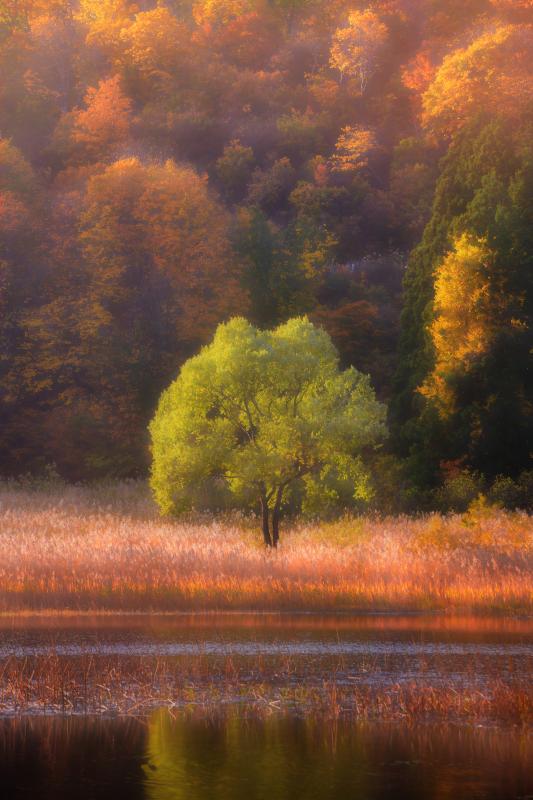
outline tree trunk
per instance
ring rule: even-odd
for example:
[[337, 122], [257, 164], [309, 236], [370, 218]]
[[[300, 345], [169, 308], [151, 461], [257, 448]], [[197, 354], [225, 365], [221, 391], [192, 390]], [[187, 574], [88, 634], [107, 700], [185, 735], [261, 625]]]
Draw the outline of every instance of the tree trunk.
[[273, 510], [272, 521], [273, 547], [277, 548], [279, 541], [279, 524], [280, 520], [281, 506], [283, 495], [283, 488], [279, 488], [277, 492], [275, 505]]
[[269, 510], [268, 501], [266, 495], [261, 496], [262, 525], [264, 541], [266, 547], [271, 548], [272, 546], [272, 541], [270, 533], [269, 518]]

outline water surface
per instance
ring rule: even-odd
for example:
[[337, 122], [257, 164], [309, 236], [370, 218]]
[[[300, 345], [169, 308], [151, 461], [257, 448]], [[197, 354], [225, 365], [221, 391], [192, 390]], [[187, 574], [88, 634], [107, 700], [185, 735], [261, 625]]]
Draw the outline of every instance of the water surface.
[[[331, 800], [533, 800], [533, 731], [525, 726], [497, 725], [488, 720], [476, 725], [417, 722], [390, 723], [342, 718], [321, 718], [308, 707], [291, 713], [267, 704], [260, 715], [245, 705], [246, 692], [220, 707], [159, 709], [141, 718], [92, 717], [79, 712], [61, 717], [57, 708], [34, 703], [26, 713], [6, 707], [0, 725], [0, 796], [9, 800], [97, 800]], [[176, 674], [215, 687], [228, 681], [228, 663], [243, 685], [253, 688], [258, 681], [280, 693], [288, 686], [319, 687], [333, 677], [338, 684], [388, 687], [408, 683], [417, 687], [450, 687], [455, 693], [473, 687], [481, 693], [495, 679], [506, 682], [531, 680], [533, 673], [533, 619], [451, 617], [431, 615], [327, 615], [182, 614], [166, 615], [0, 617], [0, 674], [19, 668], [30, 674], [52, 657], [53, 664], [90, 665], [97, 677], [99, 663], [113, 666], [132, 662], [140, 668], [160, 662], [182, 665]]]
[[277, 674], [275, 666], [291, 664], [291, 683], [303, 682], [313, 685], [334, 674], [340, 684], [356, 679], [373, 684], [405, 683], [415, 680], [441, 686], [480, 686], [496, 677], [522, 679], [533, 676], [533, 619], [453, 617], [414, 614], [349, 616], [336, 615], [178, 614], [174, 615], [154, 615], [35, 617], [0, 618], [0, 663], [13, 659], [37, 661], [51, 655], [74, 662], [82, 658], [155, 660], [161, 658], [207, 663], [214, 677], [220, 665], [230, 659], [238, 666], [243, 680], [257, 676], [257, 667], [268, 678], [270, 671], [274, 681]]
[[0, 778], [5, 800], [72, 800], [106, 799], [121, 800], [425, 800], [524, 800], [533, 796], [533, 738], [522, 731], [479, 728], [332, 723], [273, 716], [264, 720], [244, 719], [238, 715], [206, 721], [182, 716], [174, 719], [166, 712], [155, 712], [146, 723], [135, 720], [73, 719], [41, 719], [0, 722]]

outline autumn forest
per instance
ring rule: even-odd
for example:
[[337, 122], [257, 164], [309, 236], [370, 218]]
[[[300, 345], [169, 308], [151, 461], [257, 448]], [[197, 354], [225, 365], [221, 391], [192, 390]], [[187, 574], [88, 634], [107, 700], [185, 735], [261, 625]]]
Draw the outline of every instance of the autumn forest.
[[144, 477], [149, 465], [147, 427], [162, 391], [176, 376], [182, 364], [211, 339], [218, 324], [239, 314], [265, 330], [302, 315], [329, 332], [343, 363], [369, 375], [380, 401], [388, 405], [388, 442], [371, 455], [375, 502], [386, 512], [458, 507], [484, 491], [498, 504], [526, 508], [532, 494], [533, 403], [531, 357], [533, 342], [533, 3], [529, 0], [327, 0], [0, 0], [0, 446], [3, 477], [52, 470], [68, 481]]

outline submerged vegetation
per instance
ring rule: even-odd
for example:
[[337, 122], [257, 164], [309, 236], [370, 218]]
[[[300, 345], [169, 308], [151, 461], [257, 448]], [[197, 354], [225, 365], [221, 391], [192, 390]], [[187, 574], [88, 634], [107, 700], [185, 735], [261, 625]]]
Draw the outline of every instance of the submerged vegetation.
[[[341, 717], [356, 719], [454, 721], [458, 722], [489, 721], [524, 725], [533, 723], [533, 686], [528, 678], [492, 678], [480, 686], [455, 687], [431, 684], [421, 679], [404, 682], [383, 682], [369, 683], [359, 675], [348, 680], [332, 675], [312, 684], [289, 658], [280, 663], [256, 664], [252, 670], [238, 667], [230, 656], [217, 665], [200, 661], [140, 658], [95, 659], [89, 656], [76, 659], [51, 656], [39, 660], [11, 659], [1, 665], [0, 698], [0, 715], [23, 714], [114, 714], [132, 716], [148, 715], [155, 708], [167, 708], [176, 712], [191, 712], [214, 717], [233, 706], [238, 706], [242, 716], [266, 716], [284, 711], [303, 717], [311, 711], [324, 720]], [[472, 673], [476, 670], [474, 658], [471, 664]]]
[[143, 485], [132, 483], [93, 489], [74, 487], [38, 491], [7, 484], [0, 493], [1, 521], [0, 609], [4, 611], [85, 609], [104, 610], [250, 609], [262, 610], [435, 609], [469, 609], [475, 611], [532, 612], [533, 604], [531, 577], [533, 553], [533, 526], [526, 512], [506, 512], [479, 504], [463, 515], [430, 515], [413, 518], [346, 517], [327, 523], [302, 522], [292, 526], [277, 554], [265, 552], [256, 540], [256, 520], [236, 516], [222, 519], [207, 516], [174, 522], [161, 520]]

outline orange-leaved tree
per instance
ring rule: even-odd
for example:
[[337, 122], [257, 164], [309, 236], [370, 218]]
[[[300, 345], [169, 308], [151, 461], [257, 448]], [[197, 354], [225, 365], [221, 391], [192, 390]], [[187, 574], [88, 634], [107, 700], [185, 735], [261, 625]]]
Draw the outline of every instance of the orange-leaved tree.
[[91, 177], [81, 195], [73, 229], [75, 240], [65, 258], [79, 258], [65, 270], [57, 269], [51, 280], [54, 288], [46, 302], [25, 320], [25, 360], [20, 370], [39, 414], [39, 428], [47, 431], [43, 454], [65, 474], [75, 478], [103, 475], [131, 475], [144, 466], [146, 456], [145, 427], [162, 387], [174, 376], [182, 361], [208, 339], [218, 323], [248, 305], [246, 296], [240, 287], [238, 271], [230, 255], [228, 217], [210, 192], [205, 180], [189, 167], [166, 163], [144, 163], [131, 157], [109, 165]]
[[446, 57], [423, 97], [423, 121], [427, 128], [441, 136], [449, 137], [482, 110], [515, 118], [520, 116], [533, 98], [532, 61], [533, 31], [529, 26], [515, 25], [505, 25], [484, 33], [466, 48], [456, 50]]
[[119, 76], [114, 76], [100, 82], [96, 88], [90, 86], [85, 97], [85, 108], [77, 110], [72, 116], [72, 140], [83, 148], [85, 160], [90, 160], [94, 158], [101, 159], [108, 155], [111, 149], [127, 140], [129, 136], [132, 117], [131, 102], [122, 90]]
[[[99, 310], [93, 315], [114, 326], [124, 326], [120, 335], [131, 336], [132, 326], [125, 318], [137, 308], [135, 324], [146, 324], [150, 330], [146, 341], [154, 341], [154, 354], [158, 349], [157, 339], [160, 334], [171, 337], [170, 353], [194, 348], [207, 339], [218, 322], [246, 302], [239, 286], [238, 271], [231, 257], [228, 234], [230, 220], [209, 191], [206, 181], [190, 168], [168, 161], [163, 164], [144, 164], [134, 157], [117, 162], [89, 181], [81, 223], [81, 239], [82, 251], [91, 275], [91, 296]], [[169, 340], [159, 348], [168, 353]]]

